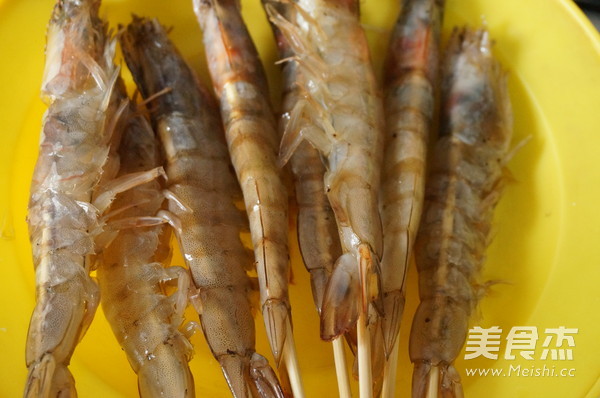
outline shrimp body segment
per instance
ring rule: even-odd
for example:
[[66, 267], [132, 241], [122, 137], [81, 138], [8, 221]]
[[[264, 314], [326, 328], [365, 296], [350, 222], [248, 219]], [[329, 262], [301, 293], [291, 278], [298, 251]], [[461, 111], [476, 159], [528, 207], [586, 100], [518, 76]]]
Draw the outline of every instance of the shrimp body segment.
[[410, 0], [404, 2], [392, 34], [384, 70], [386, 129], [386, 142], [382, 175], [381, 208], [384, 236], [384, 252], [381, 265], [383, 302], [384, 306], [383, 331], [386, 353], [390, 353], [398, 335], [405, 301], [405, 278], [422, 211], [425, 186], [425, 171], [427, 147], [434, 113], [436, 88], [438, 84], [439, 37], [441, 28], [443, 0]]
[[[361, 311], [365, 313], [369, 304], [378, 293], [379, 263], [382, 253], [382, 231], [377, 202], [383, 146], [383, 109], [372, 70], [366, 38], [358, 20], [358, 2], [345, 0], [327, 1], [323, 0], [275, 1], [265, 0], [265, 7], [273, 24], [280, 30], [291, 47], [294, 54], [291, 61], [297, 64], [297, 82], [300, 92], [300, 98], [291, 111], [280, 149], [280, 161], [285, 164], [303, 140], [310, 142], [322, 154], [327, 170], [324, 177], [325, 189], [336, 218], [343, 254], [338, 258], [323, 299], [321, 318], [321, 338], [331, 340], [350, 330], [356, 322]], [[277, 12], [283, 6], [286, 12]]]
[[[459, 376], [453, 364], [463, 345], [468, 331], [468, 319], [477, 301], [476, 279], [484, 260], [485, 249], [489, 242], [493, 212], [503, 185], [503, 167], [506, 159], [512, 132], [512, 119], [505, 74], [493, 56], [489, 35], [486, 31], [463, 28], [453, 32], [442, 68], [442, 112], [441, 133], [436, 145], [426, 188], [425, 207], [415, 249], [419, 280], [420, 303], [414, 316], [410, 339], [409, 355], [414, 364], [413, 383], [413, 397], [425, 397], [436, 392], [445, 397], [462, 397], [462, 389]], [[439, 380], [439, 385], [434, 385], [433, 380]]]
[[91, 192], [97, 185], [107, 159], [118, 106], [112, 95], [119, 71], [112, 62], [116, 43], [107, 37], [106, 28], [98, 16], [99, 1], [87, 0], [58, 0], [48, 26], [46, 56], [42, 95], [49, 107], [44, 117], [38, 158], [32, 180], [28, 214], [29, 231], [36, 275], [36, 305], [30, 321], [26, 346], [26, 362], [29, 370], [24, 397], [76, 396], [73, 378], [67, 367], [76, 345], [84, 335], [94, 315], [99, 299], [98, 287], [89, 274], [91, 266], [90, 256], [96, 251], [94, 239], [101, 231], [100, 213], [105, 209], [94, 206]]
[[[182, 322], [190, 283], [190, 278], [186, 270], [180, 267], [163, 268], [163, 264], [170, 258], [169, 240], [170, 230], [161, 225], [144, 225], [144, 223], [156, 223], [161, 221], [156, 216], [160, 212], [164, 198], [160, 183], [155, 180], [130, 190], [118, 196], [112, 206], [115, 214], [107, 223], [107, 229], [125, 224], [102, 254], [97, 273], [102, 293], [101, 300], [104, 312], [132, 367], [139, 377], [138, 385], [141, 397], [195, 397], [193, 379], [188, 365], [193, 353], [191, 344], [178, 329]], [[145, 117], [130, 115], [119, 150], [121, 175], [149, 170], [162, 164], [156, 137]], [[177, 291], [166, 297], [162, 283], [176, 281], [178, 285]]]
[[206, 54], [215, 92], [220, 101], [226, 137], [233, 164], [242, 190], [249, 220], [260, 290], [260, 301], [267, 334], [275, 360], [279, 364], [287, 337], [287, 331], [291, 329], [291, 317], [288, 293], [289, 273], [288, 232], [288, 194], [282, 179], [282, 172], [277, 165], [277, 150], [279, 142], [274, 114], [270, 105], [266, 76], [254, 45], [244, 23], [236, 0], [211, 0], [207, 1], [195, 1], [195, 10], [202, 28]]
[[234, 397], [282, 397], [282, 392], [275, 374], [264, 358], [255, 352], [255, 330], [248, 295], [252, 285], [245, 271], [253, 265], [248, 251], [243, 245], [239, 234], [248, 229], [246, 216], [236, 208], [234, 201], [241, 196], [231, 165], [217, 106], [206, 90], [200, 86], [195, 76], [168, 38], [165, 30], [157, 21], [135, 18], [122, 36], [122, 46], [126, 61], [144, 98], [155, 96], [150, 104], [152, 121], [164, 146], [169, 189], [178, 200], [169, 202], [169, 209], [174, 215], [171, 221], [176, 227], [178, 241], [198, 292], [192, 302], [199, 313], [203, 332], [214, 357], [219, 361]]

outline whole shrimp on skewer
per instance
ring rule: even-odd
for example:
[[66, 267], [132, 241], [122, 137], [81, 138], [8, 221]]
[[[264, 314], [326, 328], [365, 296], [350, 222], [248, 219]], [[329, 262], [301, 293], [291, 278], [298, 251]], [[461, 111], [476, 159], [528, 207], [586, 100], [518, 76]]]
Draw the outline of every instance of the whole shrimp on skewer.
[[442, 70], [442, 120], [440, 137], [436, 145], [426, 190], [425, 207], [415, 250], [419, 279], [420, 303], [414, 316], [410, 339], [409, 355], [414, 364], [413, 383], [413, 397], [462, 397], [462, 389], [459, 376], [453, 364], [464, 343], [468, 329], [468, 318], [477, 301], [478, 293], [473, 285], [484, 260], [484, 252], [488, 242], [494, 208], [499, 198], [503, 182], [503, 169], [511, 137], [511, 109], [507, 91], [505, 74], [493, 56], [488, 31], [464, 28], [453, 31]]
[[277, 161], [278, 138], [275, 117], [269, 102], [269, 95], [266, 77], [255, 47], [243, 21], [237, 0], [196, 0], [193, 5], [202, 28], [206, 54], [215, 92], [220, 100], [226, 137], [233, 164], [241, 187], [248, 216], [257, 269], [260, 291], [260, 301], [268, 338], [277, 365], [282, 358], [296, 397], [303, 396], [299, 370], [296, 358], [288, 293], [289, 272], [288, 229], [288, 196]]
[[[319, 151], [308, 142], [302, 142], [290, 158], [290, 163], [295, 182], [295, 191], [298, 208], [298, 217], [297, 226], [299, 245], [304, 264], [310, 274], [313, 297], [317, 311], [321, 313], [322, 302], [327, 282], [331, 274], [334, 262], [342, 253], [334, 214], [326, 195], [323, 177], [326, 171]], [[296, 83], [297, 75], [297, 65], [293, 62], [284, 62], [282, 70], [283, 78], [283, 107], [278, 130], [283, 134], [287, 127], [291, 112], [301, 97]], [[281, 58], [285, 60], [293, 56], [293, 52], [280, 30], [272, 24]], [[280, 14], [286, 10], [280, 9]], [[272, 6], [281, 6], [276, 3]]]
[[[169, 242], [170, 230], [161, 226], [150, 226], [154, 222], [161, 221], [156, 216], [160, 212], [164, 196], [158, 181], [152, 181], [119, 195], [112, 205], [114, 216], [108, 220], [107, 229], [122, 228], [102, 254], [97, 272], [101, 292], [101, 302], [106, 316], [133, 369], [138, 375], [138, 385], [141, 397], [195, 397], [193, 378], [188, 365], [194, 350], [187, 338], [177, 330], [183, 320], [183, 312], [186, 306], [190, 279], [187, 271], [180, 267], [162, 268], [170, 256]], [[119, 149], [121, 162], [120, 174], [135, 173], [159, 166], [162, 162], [157, 140], [145, 116], [130, 114]], [[162, 282], [178, 281], [178, 290], [170, 296], [166, 297]]]
[[[280, 161], [285, 164], [303, 140], [309, 141], [323, 156], [327, 169], [324, 180], [328, 198], [336, 217], [343, 253], [336, 262], [323, 299], [321, 318], [321, 337], [327, 340], [334, 339], [351, 329], [358, 319], [359, 363], [362, 396], [370, 395], [370, 344], [366, 326], [369, 303], [377, 301], [379, 272], [378, 263], [382, 253], [382, 231], [377, 204], [383, 146], [383, 134], [382, 130], [383, 110], [372, 69], [366, 39], [358, 19], [358, 2], [354, 0], [263, 0], [272, 22], [281, 31], [294, 53], [293, 61], [297, 63], [298, 83], [301, 97], [292, 110], [281, 144]], [[286, 12], [277, 12], [282, 6]]]
[[219, 361], [234, 397], [281, 397], [282, 393], [275, 374], [264, 358], [255, 352], [255, 331], [248, 295], [252, 285], [244, 269], [251, 267], [252, 261], [240, 238], [241, 231], [248, 228], [246, 216], [235, 207], [234, 200], [240, 196], [239, 185], [233, 175], [217, 107], [207, 91], [201, 87], [190, 69], [169, 40], [164, 29], [157, 21], [135, 18], [122, 35], [121, 42], [126, 61], [142, 94], [146, 99], [161, 93], [152, 100], [151, 117], [166, 152], [166, 169], [172, 194], [169, 209], [175, 216], [172, 222], [178, 226], [177, 236], [186, 261], [192, 273], [193, 281], [198, 290], [196, 307], [200, 315], [203, 331], [213, 355]]
[[113, 64], [114, 42], [107, 37], [105, 24], [98, 17], [99, 0], [59, 0], [55, 6], [47, 31], [46, 61], [42, 89], [43, 98], [49, 107], [44, 117], [39, 154], [32, 181], [28, 215], [29, 231], [36, 274], [36, 305], [30, 321], [26, 347], [26, 362], [29, 370], [24, 397], [76, 396], [73, 378], [67, 367], [76, 345], [85, 333], [94, 315], [99, 299], [97, 285], [89, 275], [90, 267], [89, 257], [95, 250], [94, 239], [101, 231], [99, 215], [105, 208], [92, 204], [92, 191], [98, 183], [106, 161], [119, 107], [112, 95], [119, 71]]
[[[321, 308], [326, 286], [336, 260], [342, 253], [334, 214], [325, 191], [324, 176], [326, 170], [321, 158], [320, 152], [308, 142], [302, 142], [298, 147], [290, 159], [291, 170], [295, 181], [295, 195], [298, 208], [297, 221], [297, 233], [300, 250], [304, 264], [310, 274], [311, 286], [314, 302], [319, 314], [321, 314]], [[278, 128], [281, 134], [286, 130], [290, 115], [295, 105], [301, 98], [296, 82], [297, 76], [297, 65], [293, 62], [284, 62], [282, 67], [283, 83], [283, 106]], [[345, 364], [343, 341], [339, 339], [334, 339], [334, 354], [341, 396], [345, 397], [350, 395], [349, 380]], [[292, 50], [286, 39], [276, 25], [271, 24], [275, 36], [281, 59], [285, 60], [293, 56]], [[273, 3], [279, 13], [283, 14], [287, 11], [281, 4]]]
[[384, 236], [384, 251], [381, 265], [384, 314], [382, 321], [383, 341], [388, 358], [384, 381], [385, 396], [393, 397], [398, 350], [397, 342], [405, 300], [405, 279], [421, 216], [425, 186], [425, 174], [426, 154], [435, 106], [438, 81], [439, 44], [444, 0], [405, 0], [402, 5], [402, 9], [391, 36], [384, 72], [386, 128], [386, 141], [382, 174], [381, 208]]

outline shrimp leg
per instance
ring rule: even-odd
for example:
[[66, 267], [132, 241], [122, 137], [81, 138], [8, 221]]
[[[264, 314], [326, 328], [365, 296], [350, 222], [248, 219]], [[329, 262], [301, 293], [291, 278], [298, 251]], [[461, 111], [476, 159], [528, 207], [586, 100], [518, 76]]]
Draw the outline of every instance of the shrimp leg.
[[106, 26], [98, 17], [99, 0], [58, 0], [48, 26], [45, 68], [41, 95], [49, 107], [44, 117], [39, 154], [32, 181], [28, 215], [29, 231], [36, 274], [36, 305], [30, 321], [26, 346], [26, 360], [28, 371], [24, 397], [76, 396], [74, 380], [67, 367], [77, 344], [84, 335], [94, 315], [99, 299], [98, 287], [89, 274], [91, 266], [89, 256], [95, 252], [94, 238], [101, 230], [98, 210], [92, 204], [92, 191], [97, 185], [108, 156], [118, 105], [112, 95], [118, 75], [118, 70], [113, 63], [115, 43], [107, 37]]
[[[141, 397], [195, 397], [193, 377], [187, 364], [193, 353], [191, 344], [178, 329], [183, 320], [183, 312], [187, 300], [190, 278], [186, 270], [180, 267], [162, 268], [170, 256], [169, 243], [170, 231], [160, 225], [121, 229], [101, 256], [97, 271], [98, 279], [102, 292], [101, 302], [106, 316], [132, 367], [139, 377], [138, 385]], [[145, 116], [128, 115], [128, 121], [119, 150], [121, 167], [119, 173], [124, 176], [159, 166], [161, 159], [157, 140]], [[164, 198], [160, 184], [156, 180], [129, 190], [118, 197], [112, 206], [123, 211], [114, 210], [115, 216], [109, 220], [106, 229], [129, 222], [133, 225], [157, 214], [161, 209]], [[160, 283], [172, 279], [178, 280], [178, 290], [170, 296], [166, 296]]]
[[282, 359], [296, 397], [303, 397], [303, 390], [295, 350], [292, 328], [291, 311], [288, 294], [289, 268], [288, 235], [288, 196], [277, 161], [278, 138], [275, 118], [270, 103], [266, 77], [255, 47], [242, 19], [238, 0], [215, 0], [203, 1], [195, 0], [194, 6], [203, 34], [206, 54], [215, 92], [220, 101], [227, 141], [233, 164], [243, 193], [246, 209], [250, 222], [250, 229], [256, 262], [260, 291], [260, 301], [267, 334], [276, 363], [280, 364]]
[[421, 216], [425, 186], [425, 169], [427, 148], [435, 106], [435, 98], [438, 82], [439, 43], [443, 8], [443, 0], [408, 0], [403, 2], [401, 13], [395, 25], [390, 41], [384, 72], [386, 127], [386, 141], [382, 174], [381, 209], [384, 237], [384, 251], [381, 265], [384, 312], [382, 323], [384, 349], [388, 356], [384, 378], [384, 397], [394, 397], [395, 373], [389, 371], [396, 368], [397, 358], [397, 342], [405, 300], [405, 287], [406, 275]]
[[506, 77], [499, 64], [493, 57], [488, 31], [464, 28], [453, 31], [442, 68], [442, 82], [441, 133], [436, 145], [427, 183], [423, 218], [415, 245], [415, 252], [419, 278], [420, 303], [414, 316], [410, 338], [409, 355], [414, 364], [413, 383], [413, 397], [462, 397], [462, 389], [459, 375], [453, 364], [463, 345], [468, 331], [468, 319], [476, 303], [478, 293], [473, 285], [484, 260], [484, 252], [488, 242], [494, 208], [499, 198], [503, 182], [503, 166], [506, 159], [511, 136], [511, 112], [506, 83]]
[[169, 209], [179, 225], [176, 235], [198, 292], [195, 305], [200, 316], [203, 332], [214, 357], [219, 361], [234, 397], [282, 397], [283, 393], [275, 375], [264, 358], [255, 352], [255, 331], [248, 295], [252, 285], [245, 271], [251, 267], [252, 261], [239, 236], [248, 227], [246, 216], [236, 208], [234, 201], [241, 196], [238, 184], [232, 172], [218, 109], [206, 89], [200, 86], [192, 71], [169, 40], [165, 30], [157, 21], [135, 18], [120, 37], [125, 59], [144, 98], [152, 98], [151, 119], [159, 135], [165, 151], [169, 189], [182, 203], [170, 200]]

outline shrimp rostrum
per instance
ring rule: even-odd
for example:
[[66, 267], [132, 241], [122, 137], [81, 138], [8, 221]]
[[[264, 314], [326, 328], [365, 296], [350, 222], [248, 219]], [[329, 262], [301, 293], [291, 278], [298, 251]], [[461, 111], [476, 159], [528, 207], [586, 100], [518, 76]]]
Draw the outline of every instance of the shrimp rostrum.
[[[159, 217], [164, 199], [160, 182], [155, 180], [129, 190], [118, 196], [112, 206], [112, 217], [108, 218], [105, 230], [109, 232], [117, 231], [111, 242], [101, 254], [97, 270], [99, 284], [102, 292], [101, 303], [106, 317], [138, 378], [138, 386], [141, 397], [195, 397], [193, 379], [188, 365], [193, 353], [191, 342], [177, 329], [182, 323], [191, 281], [186, 270], [176, 266], [165, 268], [164, 264], [170, 259], [170, 229], [161, 224], [164, 218]], [[119, 148], [120, 166], [119, 175], [142, 172], [159, 166], [162, 162], [157, 140], [146, 117], [138, 113], [126, 115], [127, 121]], [[168, 297], [165, 293], [164, 283], [177, 281], [177, 290]]]
[[76, 396], [73, 378], [67, 367], [76, 345], [85, 333], [94, 315], [99, 299], [97, 285], [90, 276], [90, 257], [95, 251], [94, 239], [101, 231], [100, 214], [105, 208], [92, 201], [92, 191], [97, 185], [106, 162], [119, 106], [112, 96], [119, 72], [112, 62], [116, 43], [108, 38], [105, 25], [98, 17], [99, 0], [59, 0], [54, 9], [47, 31], [46, 61], [41, 95], [49, 107], [44, 117], [39, 154], [32, 180], [28, 216], [29, 231], [36, 274], [36, 305], [31, 318], [26, 345], [26, 361], [29, 371], [25, 389], [25, 397]]
[[419, 289], [420, 303], [414, 316], [410, 339], [409, 355], [414, 364], [413, 383], [413, 397], [437, 396], [462, 397], [462, 389], [459, 375], [453, 364], [466, 339], [469, 317], [480, 295], [476, 280], [484, 260], [484, 253], [489, 241], [493, 212], [503, 185], [504, 166], [512, 133], [512, 121], [505, 74], [493, 56], [488, 31], [464, 28], [453, 31], [442, 68], [442, 87], [441, 132], [435, 148], [426, 189], [425, 208], [415, 247], [416, 262], [419, 273]]
[[337, 260], [323, 298], [321, 313], [321, 338], [331, 340], [349, 331], [355, 324], [361, 311], [365, 314], [369, 305], [379, 293], [379, 263], [382, 253], [382, 229], [377, 204], [383, 146], [383, 110], [372, 68], [366, 39], [358, 18], [358, 2], [353, 0], [263, 0], [271, 21], [281, 32], [294, 53], [288, 60], [297, 64], [297, 81], [299, 98], [290, 112], [280, 149], [280, 163], [285, 164], [301, 143], [306, 140], [321, 153], [326, 167], [324, 185], [337, 222], [343, 253]]
[[169, 209], [180, 247], [190, 271], [197, 292], [192, 302], [199, 313], [203, 332], [214, 357], [218, 360], [234, 397], [282, 397], [281, 388], [273, 370], [269, 366], [267, 360], [255, 352], [255, 330], [248, 295], [252, 285], [245, 269], [251, 269], [252, 261], [249, 252], [242, 244], [240, 233], [248, 230], [247, 217], [235, 207], [235, 201], [241, 197], [240, 188], [233, 173], [216, 103], [198, 81], [189, 67], [168, 38], [165, 30], [157, 21], [135, 18], [120, 38], [126, 61], [143, 96], [147, 99], [152, 98], [149, 105], [152, 122], [164, 147], [167, 175], [169, 179]]

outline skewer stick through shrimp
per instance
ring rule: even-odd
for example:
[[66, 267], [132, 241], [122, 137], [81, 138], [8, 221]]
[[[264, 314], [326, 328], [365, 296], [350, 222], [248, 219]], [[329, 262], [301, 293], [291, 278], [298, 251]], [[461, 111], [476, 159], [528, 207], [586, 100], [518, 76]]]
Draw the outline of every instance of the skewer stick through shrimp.
[[277, 161], [278, 138], [275, 117], [270, 104], [266, 77], [256, 49], [244, 23], [237, 0], [195, 0], [194, 8], [203, 31], [205, 48], [214, 89], [220, 101], [226, 137], [234, 168], [241, 186], [248, 215], [258, 274], [262, 312], [270, 345], [277, 364], [282, 361], [289, 378], [294, 396], [300, 397], [304, 396], [292, 329], [291, 309], [288, 294], [289, 273], [288, 232], [288, 196]]
[[398, 349], [397, 343], [405, 299], [405, 289], [406, 275], [421, 216], [425, 186], [425, 168], [427, 147], [435, 108], [438, 79], [439, 40], [442, 20], [443, 0], [408, 0], [403, 2], [401, 13], [395, 25], [390, 41], [384, 72], [386, 127], [386, 146], [382, 175], [381, 211], [384, 235], [384, 252], [382, 260], [382, 289], [384, 308], [383, 327], [384, 347], [387, 357], [384, 373], [383, 398], [394, 397]]
[[441, 132], [436, 144], [427, 183], [423, 218], [415, 246], [415, 252], [419, 277], [419, 290], [420, 302], [414, 317], [410, 336], [409, 355], [414, 364], [413, 381], [413, 397], [463, 397], [459, 374], [452, 364], [463, 346], [468, 330], [468, 320], [480, 294], [475, 287], [477, 276], [483, 264], [485, 250], [489, 242], [493, 212], [503, 186], [504, 167], [511, 137], [511, 110], [507, 90], [505, 73], [493, 56], [488, 31], [464, 28], [453, 31], [442, 68]]
[[[381, 312], [379, 260], [382, 254], [382, 232], [377, 203], [383, 147], [383, 134], [382, 130], [383, 110], [372, 68], [366, 38], [358, 19], [358, 2], [354, 0], [265, 0], [265, 7], [271, 20], [284, 35], [294, 54], [292, 61], [297, 63], [298, 73], [297, 83], [302, 96], [290, 113], [290, 118], [280, 147], [280, 163], [285, 164], [303, 141], [308, 141], [321, 153], [327, 168], [324, 179], [328, 199], [335, 215], [343, 253], [336, 262], [324, 295], [321, 316], [321, 338], [331, 341], [357, 326], [359, 338], [358, 345], [360, 390], [363, 397], [371, 396], [371, 366], [369, 337], [367, 331], [368, 310]], [[277, 5], [284, 8], [285, 12], [279, 12]]]
[[[326, 286], [336, 260], [342, 253], [334, 214], [325, 191], [324, 180], [325, 168], [318, 150], [307, 142], [302, 142], [290, 159], [291, 170], [295, 181], [295, 195], [298, 208], [297, 223], [298, 240], [303, 262], [310, 274], [311, 288], [315, 305], [320, 315]], [[301, 98], [297, 83], [297, 64], [293, 62], [282, 62], [283, 88], [283, 103], [279, 125], [280, 136], [285, 131], [293, 108]], [[350, 380], [347, 368], [343, 338], [334, 338], [332, 343], [340, 398], [347, 398], [351, 397]], [[285, 37], [275, 24], [271, 24], [275, 36], [281, 60], [293, 58], [293, 52]], [[279, 3], [270, 3], [282, 16], [287, 9]]]

